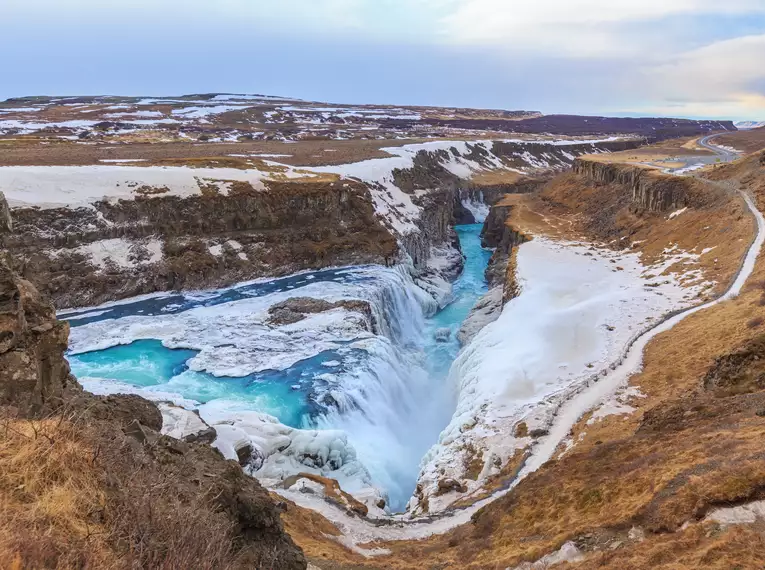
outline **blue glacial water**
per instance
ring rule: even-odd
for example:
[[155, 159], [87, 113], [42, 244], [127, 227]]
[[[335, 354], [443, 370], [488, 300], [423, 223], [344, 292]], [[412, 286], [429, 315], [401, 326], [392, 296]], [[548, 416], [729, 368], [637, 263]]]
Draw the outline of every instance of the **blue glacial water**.
[[413, 491], [421, 459], [449, 421], [455, 405], [455, 395], [444, 385], [451, 365], [461, 349], [455, 335], [479, 297], [486, 292], [484, 273], [491, 253], [480, 246], [481, 223], [456, 227], [466, 259], [464, 272], [453, 284], [453, 303], [428, 318], [411, 293], [384, 287], [380, 275], [390, 278], [391, 269], [368, 267], [334, 269], [251, 283], [227, 289], [193, 294], [170, 294], [134, 300], [103, 307], [68, 312], [62, 315], [74, 328], [99, 326], [137, 317], [148, 322], [167, 315], [178, 315], [202, 307], [229, 306], [250, 299], [281, 295], [300, 296], [305, 288], [315, 295], [318, 284], [329, 283], [346, 285], [378, 306], [379, 320], [385, 320], [387, 335], [367, 350], [351, 346], [353, 339], [333, 343], [333, 349], [320, 351], [282, 370], [264, 370], [242, 377], [217, 377], [205, 371], [191, 370], [188, 363], [199, 354], [199, 350], [165, 348], [160, 340], [143, 338], [101, 350], [68, 355], [73, 372], [89, 390], [118, 393], [124, 387], [161, 400], [164, 393], [202, 404], [219, 403], [226, 407], [269, 413], [290, 427], [344, 430], [376, 484], [387, 490], [393, 508], [402, 508]]

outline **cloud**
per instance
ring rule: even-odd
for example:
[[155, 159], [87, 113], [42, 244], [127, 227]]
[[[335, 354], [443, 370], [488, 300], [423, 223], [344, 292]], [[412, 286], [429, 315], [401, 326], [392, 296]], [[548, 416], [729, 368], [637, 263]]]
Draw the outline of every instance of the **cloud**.
[[[679, 16], [696, 17], [703, 15], [729, 16], [747, 14], [765, 14], [765, 3], [761, 0], [613, 0], [537, 0], [518, 2], [503, 0], [459, 0], [452, 12], [441, 20], [443, 38], [462, 44], [492, 46], [530, 53], [561, 54], [567, 57], [626, 57], [636, 53], [652, 52], [658, 35], [635, 33], [639, 26]], [[664, 50], [671, 37], [660, 43], [659, 48]]]
[[249, 90], [360, 102], [368, 101], [541, 109], [546, 112], [623, 113], [764, 118], [765, 62], [765, 0], [126, 0], [1, 0], [5, 26], [0, 48], [16, 56], [0, 60], [1, 89], [4, 96], [62, 92], [117, 93], [129, 90], [157, 94], [184, 91]]
[[765, 80], [765, 34], [740, 37], [718, 42], [676, 55], [668, 62], [645, 69], [636, 75], [642, 85], [633, 85], [653, 99], [663, 99], [666, 103], [649, 106], [656, 111], [674, 109], [675, 113], [697, 116], [765, 116], [765, 95], [763, 91]]

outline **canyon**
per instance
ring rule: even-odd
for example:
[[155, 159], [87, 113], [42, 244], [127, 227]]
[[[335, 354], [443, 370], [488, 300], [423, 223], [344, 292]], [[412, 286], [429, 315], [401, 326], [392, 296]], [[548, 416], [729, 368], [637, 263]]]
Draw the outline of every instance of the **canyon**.
[[[192, 530], [211, 523], [224, 545], [211, 566], [305, 567], [306, 562], [320, 568], [510, 568], [527, 563], [609, 564], [666, 543], [669, 532], [682, 534], [690, 556], [709, 542], [700, 527], [718, 522], [702, 518], [726, 502], [760, 498], [748, 442], [761, 428], [756, 418], [729, 399], [757, 393], [760, 387], [728, 389], [732, 368], [756, 367], [758, 324], [745, 316], [756, 294], [762, 236], [760, 154], [685, 176], [619, 160], [654, 140], [727, 128], [690, 122], [661, 124], [671, 132], [648, 141], [640, 123], [618, 122], [601, 133], [582, 132], [569, 118], [515, 117], [454, 118], [448, 128], [495, 129], [497, 121], [517, 122], [520, 138], [407, 141], [339, 150], [349, 162], [307, 156], [317, 147], [286, 144], [267, 154], [242, 149], [248, 142], [201, 141], [206, 157], [159, 145], [147, 162], [114, 146], [105, 165], [99, 145], [64, 143], [39, 164], [33, 146], [16, 145], [0, 172], [0, 244], [3, 254], [2, 403], [16, 431], [28, 419], [80, 438], [73, 414], [86, 408], [90, 424], [78, 445], [130, 450], [118, 478], [140, 463], [151, 477], [168, 477], [188, 501], [196, 501], [193, 486], [212, 477]], [[705, 463], [682, 455], [708, 432], [729, 438], [740, 486], [712, 485], [719, 449], [708, 449]], [[699, 472], [711, 498], [675, 505], [663, 489], [664, 473], [669, 478]], [[690, 334], [703, 357], [688, 363], [678, 377], [666, 363]], [[688, 324], [721, 312], [733, 333], [717, 340]], [[658, 465], [661, 440], [678, 454], [652, 473], [625, 460], [650, 447], [649, 463]], [[646, 484], [618, 485], [605, 497], [601, 473], [618, 471], [617, 461]], [[741, 430], [720, 431], [719, 410], [735, 409]], [[400, 115], [375, 118], [386, 133], [415, 118]], [[705, 373], [711, 390], [720, 395], [697, 394], [693, 379]], [[733, 524], [716, 535], [734, 541], [747, 530]], [[691, 439], [677, 436], [678, 422], [696, 422]], [[106, 560], [119, 554], [106, 538], [97, 551]], [[108, 509], [98, 522], [111, 533], [116, 524]], [[536, 121], [553, 134], [527, 138]], [[157, 499], [168, 514], [176, 507], [164, 494]]]

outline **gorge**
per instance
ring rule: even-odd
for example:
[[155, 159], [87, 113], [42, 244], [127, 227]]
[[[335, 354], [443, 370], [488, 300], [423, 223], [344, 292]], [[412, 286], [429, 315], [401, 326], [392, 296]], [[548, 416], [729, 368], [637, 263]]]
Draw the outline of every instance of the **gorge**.
[[[360, 150], [356, 161], [290, 160], [287, 153], [188, 159], [185, 163], [0, 166], [0, 239], [8, 275], [19, 273], [57, 306], [56, 350], [64, 351], [73, 376], [52, 392], [76, 418], [79, 402], [98, 402], [99, 429], [143, 453], [206, 454], [188, 485], [203, 486], [216, 461], [252, 481], [240, 488], [256, 489], [275, 537], [281, 533], [270, 509], [313, 564], [323, 569], [323, 557], [351, 567], [503, 567], [565, 553], [574, 562], [589, 546], [580, 539], [588, 521], [568, 514], [572, 529], [533, 535], [535, 525], [562, 524], [536, 495], [556, 503], [555, 484], [539, 484], [554, 471], [567, 507], [579, 505], [578, 474], [597, 475], [581, 461], [607, 462], [597, 447], [658, 399], [652, 386], [629, 384], [655, 340], [686, 319], [734, 302], [753, 270], [763, 236], [762, 219], [749, 195], [736, 192], [750, 171], [709, 169], [697, 177], [674, 176], [638, 162], [643, 141], [609, 136], [605, 139], [420, 141]], [[49, 383], [48, 362], [58, 361], [46, 352], [40, 359], [38, 384]], [[277, 556], [301, 568], [286, 540]], [[508, 528], [507, 546], [487, 543]], [[16, 317], [0, 322], [17, 339]], [[533, 513], [533, 524], [524, 521], [517, 504]], [[30, 320], [34, 335], [50, 330]], [[61, 364], [53, 376], [67, 375], [69, 368]], [[753, 320], [740, 330], [757, 329]]]

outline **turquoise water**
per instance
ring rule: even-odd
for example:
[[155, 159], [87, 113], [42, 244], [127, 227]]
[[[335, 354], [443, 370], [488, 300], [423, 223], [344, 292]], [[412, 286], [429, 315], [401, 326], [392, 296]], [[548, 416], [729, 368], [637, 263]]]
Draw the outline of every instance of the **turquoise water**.
[[[189, 363], [199, 351], [166, 348], [157, 340], [139, 340], [104, 350], [68, 356], [74, 373], [90, 391], [106, 393], [117, 391], [125, 384], [154, 399], [166, 399], [166, 393], [203, 404], [213, 403], [227, 410], [250, 410], [271, 414], [288, 426], [302, 428], [340, 429], [345, 431], [374, 480], [389, 492], [391, 508], [403, 509], [415, 486], [420, 460], [450, 420], [455, 404], [451, 390], [445, 385], [451, 364], [461, 350], [455, 334], [480, 296], [487, 291], [484, 275], [491, 253], [480, 246], [481, 223], [456, 227], [465, 258], [464, 272], [453, 284], [453, 302], [435, 315], [423, 320], [421, 307], [414, 302], [406, 303], [405, 290], [390, 290], [373, 298], [390, 321], [391, 339], [379, 342], [370, 352], [338, 342], [335, 348], [298, 362], [284, 370], [267, 370], [244, 377], [220, 377], [189, 369]], [[301, 288], [321, 282], [349, 283], [368, 290], [380, 287], [379, 274], [387, 269], [366, 267], [326, 270], [194, 295], [173, 294], [128, 302], [105, 309], [90, 309], [69, 313], [73, 328], [121, 317], [165, 315], [289, 291], [299, 296]]]
[[426, 349], [429, 373], [445, 378], [453, 361], [460, 350], [456, 335], [460, 327], [478, 300], [488, 289], [484, 274], [492, 252], [481, 247], [480, 235], [483, 224], [455, 226], [465, 258], [465, 265], [463, 273], [453, 284], [454, 301], [427, 321], [427, 327], [433, 340], [438, 329], [449, 329], [451, 333], [448, 342], [428, 342]]
[[[141, 340], [99, 351], [68, 356], [74, 374], [81, 379], [93, 378], [111, 380], [150, 390], [176, 393], [185, 398], [205, 403], [218, 399], [232, 400], [249, 408], [276, 416], [281, 422], [294, 427], [306, 427], [312, 425], [311, 418], [337, 402], [324, 393], [328, 382], [321, 377], [329, 373], [340, 375], [352, 369], [365, 355], [359, 350], [327, 351], [280, 371], [267, 371], [241, 378], [215, 377], [207, 373], [190, 371], [186, 363], [199, 352], [192, 350], [166, 348], [158, 340]], [[427, 372], [435, 378], [445, 379], [450, 366], [460, 349], [456, 333], [479, 297], [487, 291], [484, 273], [491, 253], [480, 246], [481, 223], [456, 227], [465, 258], [464, 273], [453, 283], [454, 299], [452, 303], [425, 322], [425, 337], [422, 348], [425, 352]], [[196, 298], [173, 295], [118, 305], [104, 311], [88, 310], [73, 314], [72, 326], [82, 326], [92, 322], [132, 315], [149, 316], [183, 311], [202, 305], [210, 306], [250, 296], [266, 295], [288, 289], [299, 290], [301, 285], [321, 280], [360, 279], [356, 274], [340, 270], [328, 270], [251, 285]], [[450, 336], [446, 342], [436, 341], [436, 331], [449, 328]]]
[[334, 351], [327, 351], [297, 363], [288, 369], [278, 371], [268, 370], [244, 377], [216, 377], [208, 373], [189, 370], [187, 363], [199, 351], [166, 348], [158, 340], [139, 340], [132, 343], [98, 351], [69, 356], [72, 372], [90, 388], [89, 379], [109, 380], [152, 391], [177, 394], [184, 398], [204, 404], [217, 400], [225, 400], [233, 407], [258, 411], [275, 416], [286, 425], [299, 428], [311, 426], [311, 417], [322, 412], [328, 405], [326, 395], [317, 393], [326, 382], [316, 377], [328, 372], [343, 373], [350, 362], [355, 362], [363, 351], [351, 351], [340, 354]]

